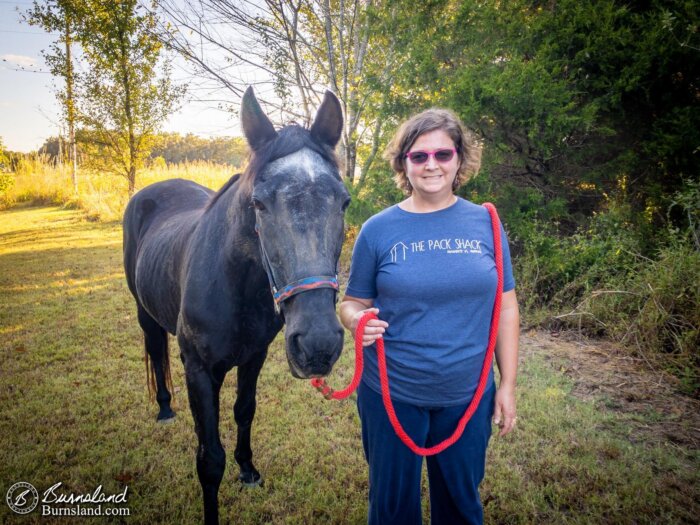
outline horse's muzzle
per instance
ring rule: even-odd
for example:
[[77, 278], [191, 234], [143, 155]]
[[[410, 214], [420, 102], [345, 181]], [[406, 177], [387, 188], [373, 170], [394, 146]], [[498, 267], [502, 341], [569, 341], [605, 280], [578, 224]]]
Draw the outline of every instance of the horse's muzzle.
[[303, 379], [326, 376], [331, 372], [333, 366], [339, 357], [343, 346], [343, 331], [339, 324], [336, 330], [335, 327], [324, 330], [315, 330], [306, 334], [298, 333], [286, 334], [286, 350], [291, 372], [294, 377]]

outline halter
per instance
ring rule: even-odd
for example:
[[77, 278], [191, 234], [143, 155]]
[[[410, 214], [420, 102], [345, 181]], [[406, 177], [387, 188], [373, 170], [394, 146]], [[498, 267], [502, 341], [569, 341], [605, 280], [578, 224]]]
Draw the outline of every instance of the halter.
[[267, 274], [271, 289], [276, 313], [280, 313], [280, 306], [282, 302], [300, 293], [320, 288], [332, 288], [335, 292], [335, 300], [337, 303], [337, 293], [339, 289], [337, 274], [332, 276], [328, 275], [311, 276], [300, 279], [287, 284], [280, 287], [277, 283], [274, 273], [267, 254], [259, 235], [259, 229], [256, 221], [255, 228], [255, 232], [258, 236], [264, 270]]

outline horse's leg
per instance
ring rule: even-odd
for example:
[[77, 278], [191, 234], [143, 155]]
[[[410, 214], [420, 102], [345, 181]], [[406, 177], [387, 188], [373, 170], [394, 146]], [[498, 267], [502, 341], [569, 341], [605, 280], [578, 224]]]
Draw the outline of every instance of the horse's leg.
[[240, 467], [239, 479], [245, 486], [254, 486], [261, 485], [263, 481], [260, 474], [253, 465], [252, 458], [252, 452], [250, 444], [251, 438], [251, 429], [256, 409], [256, 390], [258, 377], [267, 354], [266, 349], [256, 354], [251, 361], [238, 366], [237, 373], [238, 377], [237, 392], [237, 397], [234, 407], [234, 416], [237, 426], [237, 443], [234, 455], [236, 460]]
[[217, 381], [203, 365], [199, 358], [188, 356], [184, 360], [189, 399], [199, 443], [197, 453], [197, 471], [202, 489], [204, 506], [205, 524], [218, 524], [218, 490], [224, 474], [226, 455], [219, 436], [219, 396], [221, 381]]
[[145, 337], [145, 349], [150, 359], [151, 371], [155, 377], [156, 399], [160, 408], [157, 418], [158, 423], [172, 422], [176, 415], [170, 406], [171, 394], [167, 387], [169, 380], [170, 371], [168, 347], [168, 334], [139, 304], [138, 309], [138, 320]]

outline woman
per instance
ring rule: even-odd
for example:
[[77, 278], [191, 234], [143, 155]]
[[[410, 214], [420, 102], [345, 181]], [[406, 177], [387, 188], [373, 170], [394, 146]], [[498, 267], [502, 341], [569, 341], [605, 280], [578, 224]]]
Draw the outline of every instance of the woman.
[[[374, 216], [364, 224], [355, 244], [347, 290], [340, 308], [341, 322], [354, 334], [359, 320], [369, 311], [379, 317], [367, 323], [362, 344], [370, 347], [379, 337], [384, 337], [391, 394], [398, 420], [418, 446], [433, 446], [451, 435], [474, 394], [484, 360], [497, 281], [490, 216], [485, 208], [455, 196], [454, 191], [479, 169], [481, 148], [451, 111], [432, 108], [411, 118], [401, 126], [386, 152], [398, 185], [409, 197]], [[494, 384], [492, 369], [482, 400], [460, 439], [448, 449], [427, 459], [430, 493], [431, 524], [483, 523], [483, 512], [477, 487], [483, 478], [486, 448], [491, 434], [491, 417], [500, 428], [500, 437], [512, 431], [516, 421], [515, 393], [519, 326], [519, 316], [507, 240], [502, 229], [504, 278], [501, 317], [495, 354], [501, 377], [497, 390]], [[421, 524], [420, 488], [422, 457], [416, 455], [396, 437], [382, 403], [376, 352], [365, 352], [365, 369], [358, 393], [358, 408], [362, 425], [362, 439], [370, 477], [368, 524]]]

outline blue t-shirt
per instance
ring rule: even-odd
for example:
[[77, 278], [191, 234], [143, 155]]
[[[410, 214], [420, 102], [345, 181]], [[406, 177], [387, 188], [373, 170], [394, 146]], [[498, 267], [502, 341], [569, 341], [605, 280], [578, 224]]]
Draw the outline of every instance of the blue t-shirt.
[[[380, 318], [389, 324], [384, 336], [391, 399], [424, 407], [451, 406], [469, 402], [477, 387], [487, 347], [497, 282], [490, 215], [484, 207], [459, 198], [456, 203], [445, 209], [428, 213], [410, 213], [395, 205], [370, 218], [362, 227], [355, 244], [346, 294], [357, 298], [372, 299]], [[375, 347], [366, 348], [363, 381], [376, 392], [381, 392]], [[515, 288], [507, 239], [501, 225], [504, 279], [503, 292]], [[494, 380], [491, 369], [488, 385]]]

